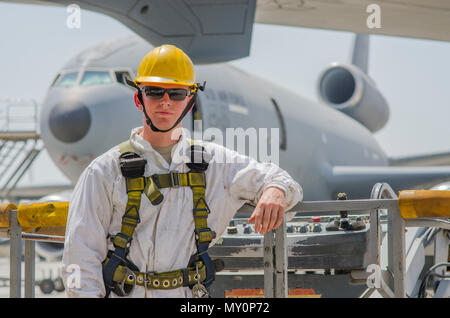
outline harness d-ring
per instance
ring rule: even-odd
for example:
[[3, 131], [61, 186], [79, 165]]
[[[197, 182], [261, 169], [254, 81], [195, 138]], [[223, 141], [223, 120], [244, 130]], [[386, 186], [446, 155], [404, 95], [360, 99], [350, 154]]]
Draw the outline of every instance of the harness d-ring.
[[197, 283], [194, 285], [192, 289], [194, 298], [208, 298], [211, 296], [210, 295], [207, 289], [204, 285], [200, 283], [200, 275], [198, 271], [198, 261], [196, 264], [196, 279]]
[[[122, 281], [118, 282], [117, 286], [121, 293], [122, 291], [123, 295], [128, 296], [133, 290], [136, 285], [136, 276], [134, 272], [130, 269], [127, 267], [125, 267], [126, 271], [126, 273]], [[128, 280], [126, 279], [134, 281], [133, 282], [131, 289], [127, 292], [125, 290], [125, 282]]]

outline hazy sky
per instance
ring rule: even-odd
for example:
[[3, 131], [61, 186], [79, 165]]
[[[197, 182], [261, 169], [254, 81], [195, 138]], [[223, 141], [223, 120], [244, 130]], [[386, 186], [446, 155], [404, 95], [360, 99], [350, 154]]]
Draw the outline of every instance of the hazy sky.
[[[438, 152], [450, 152], [450, 92], [449, 85], [450, 63], [450, 43], [433, 41], [380, 36], [372, 36], [370, 46], [369, 73], [389, 103], [391, 112], [388, 124], [374, 135], [389, 156], [399, 156]], [[61, 66], [81, 50], [99, 43], [135, 33], [112, 18], [97, 13], [81, 10], [81, 29], [70, 29], [65, 25], [68, 14], [65, 7], [61, 7], [0, 3], [0, 99], [15, 97], [33, 98], [41, 102], [48, 87]], [[343, 32], [254, 24], [250, 56], [231, 63], [245, 70], [276, 82], [312, 100], [316, 100], [317, 75], [332, 61], [348, 62], [354, 34]], [[24, 182], [43, 180], [51, 183], [68, 181], [51, 163], [47, 154], [43, 152], [34, 164], [31, 174], [25, 178]]]

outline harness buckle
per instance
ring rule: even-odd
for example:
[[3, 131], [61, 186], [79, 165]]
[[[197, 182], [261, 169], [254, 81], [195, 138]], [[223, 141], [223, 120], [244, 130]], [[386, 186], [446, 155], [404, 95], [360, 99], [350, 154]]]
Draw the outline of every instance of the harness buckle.
[[207, 243], [209, 244], [212, 240], [216, 238], [216, 232], [211, 230], [210, 228], [202, 228], [204, 229], [195, 230], [194, 232], [197, 240], [201, 243]]
[[[172, 183], [172, 187], [180, 187], [181, 182], [180, 181], [180, 177], [178, 172], [176, 171], [171, 171], [169, 172], [171, 183]], [[175, 181], [176, 178], [176, 183]]]
[[[121, 281], [117, 283], [117, 287], [122, 295], [124, 296], [128, 296], [133, 290], [136, 285], [136, 276], [134, 272], [130, 269], [127, 267], [125, 267], [126, 271], [126, 273]], [[134, 281], [133, 282], [133, 285], [132, 283], [131, 288], [127, 288], [127, 290], [125, 290], [125, 282], [128, 280], [126, 279]], [[127, 287], [131, 285], [127, 284]]]

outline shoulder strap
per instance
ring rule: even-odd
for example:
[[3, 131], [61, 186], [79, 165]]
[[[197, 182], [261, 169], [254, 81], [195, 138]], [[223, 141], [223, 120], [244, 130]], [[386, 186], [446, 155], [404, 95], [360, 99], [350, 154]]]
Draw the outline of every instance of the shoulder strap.
[[[132, 177], [143, 176], [145, 169], [146, 160], [140, 157], [135, 151], [129, 140], [128, 140], [118, 145], [121, 154], [120, 159], [120, 165], [122, 173], [125, 177]], [[153, 205], [158, 205], [163, 201], [164, 197], [162, 193], [159, 190], [154, 181], [151, 177], [145, 177], [144, 180], [145, 187], [143, 191]]]
[[[208, 288], [215, 279], [215, 273], [216, 271], [214, 263], [208, 254], [207, 251], [212, 240], [216, 237], [216, 233], [209, 228], [207, 224], [207, 219], [210, 212], [209, 208], [206, 202], [205, 187], [206, 189], [206, 182], [199, 185], [190, 185], [193, 192], [193, 213], [195, 229], [195, 238], [197, 250], [196, 257], [204, 263], [206, 267], [206, 278], [203, 284]], [[209, 164], [205, 159], [205, 155], [206, 151], [204, 147], [196, 143], [193, 139], [187, 138], [191, 146], [191, 162], [186, 165], [191, 169], [189, 173], [202, 173], [205, 181], [206, 181], [205, 171], [207, 170]]]
[[120, 153], [122, 154], [126, 152], [136, 152], [131, 144], [130, 140], [128, 140], [123, 142], [118, 145], [119, 147]]
[[198, 172], [203, 172], [207, 170], [209, 163], [205, 159], [206, 155], [205, 154], [207, 153], [205, 149], [202, 145], [198, 144], [193, 140], [189, 138], [187, 138], [191, 146], [190, 151], [190, 163], [186, 163], [187, 166], [192, 170]]
[[112, 290], [121, 297], [131, 292], [131, 289], [125, 290], [121, 288], [114, 282], [114, 275], [119, 265], [125, 266], [130, 264], [127, 258], [131, 241], [136, 227], [140, 221], [139, 214], [141, 199], [141, 195], [145, 187], [145, 180], [144, 175], [146, 160], [134, 153], [130, 143], [125, 142], [118, 145], [121, 152], [120, 159], [120, 166], [122, 173], [126, 179], [126, 189], [128, 197], [127, 203], [124, 215], [122, 218], [122, 223], [120, 232], [113, 236], [112, 240], [114, 247], [114, 251], [109, 253], [103, 264], [103, 276], [107, 298]]

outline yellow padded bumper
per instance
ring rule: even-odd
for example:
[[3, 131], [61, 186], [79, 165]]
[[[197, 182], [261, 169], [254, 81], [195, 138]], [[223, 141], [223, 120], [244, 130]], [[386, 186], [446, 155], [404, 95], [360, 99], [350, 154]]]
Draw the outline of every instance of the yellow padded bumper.
[[450, 191], [434, 190], [405, 190], [399, 192], [399, 208], [401, 216], [405, 219], [410, 218], [432, 217], [443, 218], [450, 218]]

